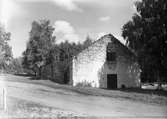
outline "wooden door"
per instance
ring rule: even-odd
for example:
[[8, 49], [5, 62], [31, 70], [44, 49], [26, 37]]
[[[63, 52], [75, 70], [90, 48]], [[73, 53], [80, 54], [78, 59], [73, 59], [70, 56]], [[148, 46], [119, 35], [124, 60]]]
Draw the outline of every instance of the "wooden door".
[[108, 74], [107, 77], [107, 88], [110, 89], [116, 89], [117, 87], [117, 74]]

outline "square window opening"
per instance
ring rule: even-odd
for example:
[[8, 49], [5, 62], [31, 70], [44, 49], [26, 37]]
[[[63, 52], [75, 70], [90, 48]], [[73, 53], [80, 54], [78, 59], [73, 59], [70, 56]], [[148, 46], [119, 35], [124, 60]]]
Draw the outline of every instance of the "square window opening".
[[112, 61], [112, 62], [116, 61], [116, 52], [111, 52], [107, 51], [107, 61]]

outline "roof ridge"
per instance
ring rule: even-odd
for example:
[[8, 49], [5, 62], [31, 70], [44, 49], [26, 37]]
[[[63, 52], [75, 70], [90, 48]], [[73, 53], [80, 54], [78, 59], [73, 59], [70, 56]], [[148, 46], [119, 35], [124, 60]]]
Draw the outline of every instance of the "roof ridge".
[[136, 56], [134, 52], [129, 48], [118, 40], [115, 36], [110, 33], [105, 35], [104, 35], [97, 40], [95, 41], [90, 45], [77, 54], [73, 57], [77, 56], [83, 52], [96, 43], [102, 40], [107, 37], [110, 37], [112, 41], [113, 40], [116, 41], [118, 43], [122, 46], [129, 52], [135, 56]]

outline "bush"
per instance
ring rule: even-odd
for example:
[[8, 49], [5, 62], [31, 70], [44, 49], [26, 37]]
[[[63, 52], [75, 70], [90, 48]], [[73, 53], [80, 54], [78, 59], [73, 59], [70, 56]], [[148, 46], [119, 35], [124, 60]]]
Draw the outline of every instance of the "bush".
[[82, 81], [84, 82], [80, 82], [76, 84], [76, 87], [92, 87], [91, 83], [86, 81]]

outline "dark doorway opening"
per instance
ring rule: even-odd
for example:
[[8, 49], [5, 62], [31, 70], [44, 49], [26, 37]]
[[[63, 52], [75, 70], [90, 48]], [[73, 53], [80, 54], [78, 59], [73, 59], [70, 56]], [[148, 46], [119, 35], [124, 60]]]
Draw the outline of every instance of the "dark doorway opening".
[[117, 74], [107, 74], [107, 88], [110, 89], [116, 89], [117, 87]]
[[68, 84], [70, 80], [70, 68], [69, 67], [65, 70], [64, 75], [64, 84]]

